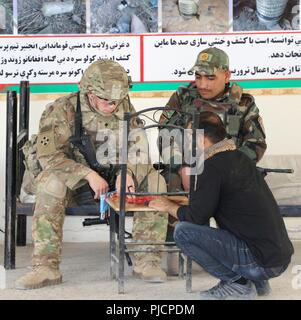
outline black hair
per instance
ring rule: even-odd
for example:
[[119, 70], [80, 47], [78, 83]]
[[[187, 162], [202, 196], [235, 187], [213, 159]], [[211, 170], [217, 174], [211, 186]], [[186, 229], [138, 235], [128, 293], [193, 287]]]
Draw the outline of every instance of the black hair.
[[205, 111], [200, 113], [199, 122], [196, 127], [198, 129], [204, 129], [204, 136], [208, 138], [213, 144], [217, 143], [223, 140], [227, 137], [227, 134], [225, 126], [223, 122], [219, 116], [215, 113], [207, 111]]

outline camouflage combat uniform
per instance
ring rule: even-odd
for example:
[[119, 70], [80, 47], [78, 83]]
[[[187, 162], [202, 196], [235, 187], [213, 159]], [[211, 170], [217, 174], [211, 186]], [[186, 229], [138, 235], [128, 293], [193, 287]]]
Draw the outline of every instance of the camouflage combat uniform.
[[[33, 220], [32, 232], [34, 244], [33, 265], [47, 265], [57, 268], [61, 258], [62, 231], [64, 218], [64, 211], [73, 192], [87, 182], [85, 178], [91, 171], [82, 154], [69, 142], [69, 138], [74, 134], [76, 102], [76, 94], [71, 94], [57, 100], [46, 108], [41, 117], [37, 142], [37, 157], [42, 168], [41, 172], [36, 179], [37, 184], [36, 191], [36, 202]], [[109, 62], [107, 67], [104, 62], [96, 62], [101, 64], [103, 78], [110, 79], [110, 83], [98, 83], [99, 79], [94, 79], [94, 72], [89, 73], [93, 65], [86, 70], [80, 84], [81, 93], [80, 97], [84, 130], [91, 136], [97, 150], [104, 141], [97, 141], [97, 134], [110, 130], [117, 134], [119, 130], [119, 121], [123, 120], [123, 113], [128, 112], [133, 113], [135, 111], [128, 98], [127, 89], [124, 93], [120, 87], [126, 80], [121, 78], [126, 72], [114, 74], [117, 63]], [[133, 236], [135, 240], [159, 242], [164, 241], [166, 237], [168, 214], [160, 212], [147, 212], [147, 214], [140, 213], [134, 215]], [[140, 189], [152, 191], [153, 185], [157, 186], [158, 173], [148, 165], [137, 165], [128, 164], [128, 172], [134, 175]], [[90, 107], [86, 94], [88, 92], [97, 93], [100, 87], [110, 95], [101, 97], [112, 101], [115, 97], [120, 102], [113, 114], [105, 116], [99, 112]], [[160, 262], [160, 254], [156, 253], [141, 254], [136, 254], [136, 259], [144, 259]], [[160, 176], [159, 191], [166, 191], [166, 183]], [[130, 124], [130, 129], [139, 127], [141, 123], [135, 118]], [[106, 159], [98, 159], [101, 164], [106, 165]], [[128, 158], [135, 157], [135, 153]]]
[[[225, 124], [228, 135], [234, 140], [237, 148], [244, 153], [255, 162], [258, 162], [262, 157], [266, 149], [265, 134], [261, 118], [253, 97], [249, 94], [243, 92], [242, 88], [234, 82], [231, 87], [227, 82], [230, 78], [229, 63], [229, 56], [222, 50], [214, 47], [210, 47], [200, 52], [197, 57], [195, 64], [190, 70], [201, 77], [216, 77], [225, 82], [224, 92], [219, 92], [215, 98], [206, 99], [202, 97], [197, 87], [196, 82], [192, 82], [187, 86], [180, 87], [170, 98], [166, 106], [168, 108], [175, 108], [176, 110], [165, 110], [160, 117], [160, 123], [175, 125], [186, 128], [189, 116], [181, 114], [177, 110], [192, 114], [205, 111], [213, 112], [219, 115]], [[182, 161], [182, 153], [179, 147], [175, 144], [172, 157], [166, 147], [161, 151], [164, 162], [171, 165], [176, 174], [180, 168]], [[223, 74], [218, 74], [219, 70], [226, 72]]]
[[[246, 154], [251, 159], [257, 162], [261, 159], [266, 149], [265, 134], [258, 108], [255, 103], [253, 96], [242, 92], [242, 88], [234, 82], [231, 87], [227, 87], [223, 95], [214, 100], [207, 100], [202, 98], [198, 92], [195, 84], [192, 81], [188, 86], [179, 88], [171, 97], [166, 106], [168, 108], [175, 108], [179, 110], [191, 113], [195, 111], [199, 112], [206, 111], [210, 111], [219, 114], [222, 119], [225, 112], [227, 121], [226, 126], [228, 134], [232, 137], [235, 142], [238, 149]], [[165, 124], [175, 124], [181, 126], [186, 126], [185, 119], [179, 112], [172, 110], [165, 110], [160, 117], [160, 123]], [[169, 163], [178, 162], [170, 160], [163, 150], [162, 154], [164, 162]], [[174, 151], [174, 157], [183, 155]]]
[[[206, 111], [213, 112], [219, 115], [223, 121], [226, 127], [228, 135], [233, 139], [238, 149], [246, 154], [251, 159], [257, 163], [262, 157], [266, 149], [265, 134], [261, 118], [259, 112], [252, 95], [243, 92], [242, 88], [234, 82], [231, 87], [229, 84], [225, 84], [225, 90], [214, 99], [204, 99], [200, 94], [194, 81], [187, 86], [181, 86], [177, 91], [173, 93], [165, 107], [168, 108], [175, 108], [176, 110], [167, 110], [163, 111], [159, 120], [161, 124], [177, 125], [185, 128], [191, 117], [176, 111], [178, 110], [192, 114], [195, 112], [202, 112]], [[217, 70], [229, 70], [229, 58], [225, 52], [216, 48], [208, 48], [199, 53], [195, 64], [190, 71], [206, 75], [214, 75]], [[162, 173], [167, 183], [167, 187], [169, 191], [177, 191], [182, 190], [182, 183], [179, 171], [183, 163], [183, 150], [175, 142], [171, 156], [170, 152], [171, 148], [165, 146], [160, 150], [164, 163], [171, 166], [171, 172], [166, 169]], [[168, 241], [172, 240], [172, 233], [176, 220], [169, 216]]]

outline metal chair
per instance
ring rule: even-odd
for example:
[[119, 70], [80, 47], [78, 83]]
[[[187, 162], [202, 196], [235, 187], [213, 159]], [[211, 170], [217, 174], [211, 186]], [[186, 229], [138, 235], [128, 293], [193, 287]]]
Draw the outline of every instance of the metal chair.
[[[125, 218], [131, 210], [131, 206], [127, 204], [127, 197], [135, 195], [137, 197], [143, 196], [144, 197], [163, 195], [168, 196], [189, 196], [189, 192], [182, 191], [172, 192], [142, 192], [138, 190], [132, 193], [126, 190], [126, 181], [128, 157], [128, 151], [130, 147], [129, 136], [129, 125], [132, 120], [137, 117], [141, 118], [146, 117], [151, 124], [146, 125], [141, 129], [146, 136], [150, 137], [149, 129], [159, 131], [165, 128], [169, 130], [178, 129], [183, 135], [184, 131], [183, 127], [172, 125], [162, 125], [156, 120], [154, 114], [167, 108], [148, 108], [133, 114], [125, 113], [121, 147], [122, 152], [121, 157], [121, 184], [120, 197], [115, 204], [113, 200], [108, 199], [108, 202], [111, 207], [110, 214], [110, 244], [111, 278], [118, 280], [118, 293], [124, 293], [125, 271], [125, 260], [129, 253], [140, 252], [179, 252], [179, 276], [184, 278], [184, 260], [186, 260], [186, 271], [185, 275], [186, 281], [186, 291], [191, 293], [191, 277], [192, 261], [181, 253], [180, 249], [172, 247], [156, 248], [152, 246], [175, 246], [175, 242], [136, 242], [127, 240], [125, 234]], [[135, 208], [136, 214], [142, 211], [155, 211], [145, 206], [140, 209]], [[119, 217], [119, 227], [116, 226], [116, 213]], [[195, 149], [195, 135], [193, 135], [192, 145]], [[192, 187], [195, 184], [193, 175], [190, 182]], [[159, 150], [158, 154], [157, 163], [161, 160]], [[183, 112], [186, 116], [197, 117], [193, 115]], [[147, 244], [148, 248], [136, 248]], [[153, 118], [147, 115], [153, 112]], [[153, 166], [152, 160], [148, 165]], [[172, 147], [170, 150], [172, 156]], [[151, 246], [154, 248], [149, 248]]]

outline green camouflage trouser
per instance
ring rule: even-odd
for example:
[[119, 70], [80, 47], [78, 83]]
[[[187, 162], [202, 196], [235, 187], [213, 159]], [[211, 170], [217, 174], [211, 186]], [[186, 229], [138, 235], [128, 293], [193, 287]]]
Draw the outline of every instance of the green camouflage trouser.
[[[62, 239], [65, 208], [70, 200], [70, 195], [65, 185], [59, 178], [59, 176], [52, 171], [45, 170], [41, 172], [37, 179], [37, 184], [36, 201], [32, 226], [32, 235], [34, 244], [33, 259], [33, 265], [50, 265], [57, 268], [61, 260]], [[137, 241], [151, 241], [160, 242], [165, 240], [166, 236], [168, 220], [168, 214], [159, 212], [140, 212], [134, 214], [133, 231], [133, 238]], [[156, 192], [159, 185], [159, 191], [166, 192], [166, 186], [163, 177], [153, 170], [141, 184], [140, 190], [147, 190], [147, 185], [150, 192]], [[160, 254], [156, 253], [150, 253], [144, 254], [140, 253], [135, 255], [136, 259], [147, 257], [147, 259], [156, 260], [160, 259]]]
[[65, 185], [58, 177], [58, 176], [50, 171], [45, 170], [40, 173], [37, 179], [36, 201], [32, 225], [32, 235], [34, 244], [33, 259], [33, 265], [50, 265], [57, 268], [61, 258], [62, 238], [65, 208], [67, 204], [67, 189]]
[[[146, 242], [164, 242], [166, 238], [168, 222], [168, 213], [162, 212], [135, 212], [133, 220], [133, 240], [137, 241]], [[165, 180], [158, 171], [153, 170], [141, 184], [139, 191], [158, 192], [167, 192]], [[147, 252], [149, 253], [135, 253], [134, 256], [136, 260], [143, 259], [160, 262], [161, 258], [161, 254], [152, 252], [153, 253]], [[136, 248], [153, 248], [153, 246], [146, 246], [140, 245]]]

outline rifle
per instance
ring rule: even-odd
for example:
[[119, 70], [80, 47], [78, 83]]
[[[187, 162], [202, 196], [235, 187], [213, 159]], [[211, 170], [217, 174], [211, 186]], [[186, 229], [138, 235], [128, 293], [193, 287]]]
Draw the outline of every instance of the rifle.
[[[294, 170], [292, 169], [281, 169], [265, 168], [256, 166], [257, 170], [264, 176], [265, 176], [269, 173], [294, 173]], [[163, 171], [168, 170], [168, 165], [163, 163], [164, 162], [158, 162], [153, 164], [153, 168], [158, 171], [161, 170]]]
[[93, 143], [92, 143], [90, 135], [84, 133], [82, 123], [82, 117], [80, 99], [80, 93], [78, 90], [77, 97], [77, 103], [75, 117], [75, 134], [68, 139], [74, 146], [78, 148], [80, 152], [84, 157], [91, 169], [95, 171], [107, 181], [109, 185], [110, 190], [114, 190], [115, 180], [115, 175], [114, 173], [118, 170], [114, 166], [110, 164], [109, 168], [104, 168], [97, 160], [96, 155], [96, 151]]
[[292, 173], [295, 171], [292, 169], [278, 169], [266, 168], [258, 167], [258, 166], [256, 167], [259, 172], [265, 177], [268, 173]]
[[[95, 148], [93, 143], [92, 143], [90, 135], [84, 133], [82, 122], [82, 117], [80, 99], [80, 93], [78, 90], [77, 95], [77, 103], [75, 117], [75, 134], [68, 139], [74, 146], [78, 148], [80, 152], [84, 157], [88, 164], [90, 168], [97, 172], [103, 178], [108, 182], [110, 190], [114, 189], [115, 185], [115, 174], [113, 174], [113, 167], [111, 164], [109, 169], [103, 168], [97, 160]], [[86, 218], [83, 224], [85, 226], [96, 224], [108, 224], [107, 219], [100, 215], [99, 218], [93, 219]], [[94, 193], [90, 187], [90, 190], [94, 198]]]

